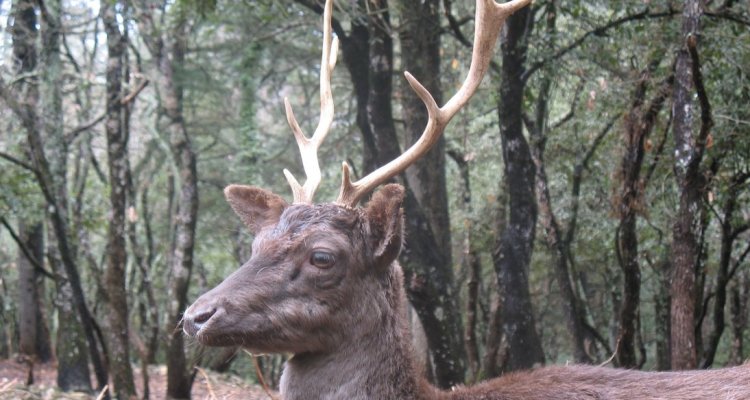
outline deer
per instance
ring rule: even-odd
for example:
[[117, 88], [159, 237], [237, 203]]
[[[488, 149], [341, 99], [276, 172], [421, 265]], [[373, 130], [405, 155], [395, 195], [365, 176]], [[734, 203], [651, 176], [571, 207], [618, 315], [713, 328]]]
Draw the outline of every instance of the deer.
[[[307, 180], [302, 186], [288, 170], [283, 170], [295, 199], [290, 204], [272, 191], [253, 186], [230, 185], [223, 191], [230, 206], [254, 237], [251, 259], [215, 287], [198, 298], [183, 314], [183, 332], [204, 346], [240, 346], [254, 353], [284, 353], [292, 355], [285, 365], [280, 384], [280, 394], [285, 400], [344, 399], [484, 399], [488, 400], [585, 399], [750, 399], [750, 365], [707, 371], [667, 372], [645, 372], [593, 366], [547, 366], [528, 371], [511, 373], [472, 386], [443, 391], [428, 384], [412, 352], [403, 272], [397, 260], [404, 242], [403, 203], [405, 187], [388, 182], [425, 154], [442, 134], [452, 117], [467, 103], [477, 89], [489, 65], [500, 29], [508, 16], [532, 0], [518, 0], [498, 4], [493, 0], [476, 0], [474, 45], [468, 75], [460, 88], [444, 106], [439, 107], [428, 91], [407, 71], [404, 76], [428, 109], [429, 118], [421, 138], [397, 158], [358, 180], [352, 182], [350, 166], [344, 161], [342, 186], [336, 202], [314, 203], [312, 199], [322, 178], [317, 152], [332, 124], [334, 116], [330, 80], [336, 61], [338, 43], [331, 33], [332, 0], [327, 0], [324, 9], [323, 45], [320, 75], [321, 116], [315, 131], [309, 139], [301, 130], [288, 99], [284, 101], [287, 119], [298, 144]], [[374, 191], [365, 207], [357, 204]]]

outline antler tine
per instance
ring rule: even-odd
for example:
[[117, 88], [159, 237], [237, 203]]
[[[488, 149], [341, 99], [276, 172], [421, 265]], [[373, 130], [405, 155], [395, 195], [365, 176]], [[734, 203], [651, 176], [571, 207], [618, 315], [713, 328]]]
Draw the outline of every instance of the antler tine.
[[398, 157], [370, 174], [355, 182], [350, 180], [350, 168], [347, 163], [343, 162], [343, 181], [337, 203], [349, 207], [354, 207], [365, 194], [407, 168], [426, 153], [437, 141], [452, 118], [468, 101], [473, 96], [489, 66], [500, 29], [509, 15], [530, 3], [532, 0], [514, 0], [500, 5], [493, 0], [476, 0], [476, 10], [474, 44], [471, 63], [467, 77], [458, 91], [443, 107], [438, 107], [430, 92], [409, 73], [405, 71], [405, 77], [412, 88], [424, 103], [428, 112], [428, 121], [422, 136], [407, 150]]
[[289, 99], [284, 99], [287, 120], [292, 130], [299, 148], [307, 180], [302, 187], [289, 170], [284, 169], [284, 173], [292, 189], [295, 203], [312, 203], [314, 194], [321, 180], [321, 174], [317, 152], [321, 144], [327, 135], [334, 118], [334, 107], [331, 86], [331, 76], [337, 60], [338, 46], [338, 38], [332, 38], [331, 16], [332, 14], [333, 0], [327, 0], [324, 9], [323, 36], [323, 46], [320, 70], [320, 96], [321, 110], [319, 123], [312, 137], [308, 139], [302, 131], [295, 117]]

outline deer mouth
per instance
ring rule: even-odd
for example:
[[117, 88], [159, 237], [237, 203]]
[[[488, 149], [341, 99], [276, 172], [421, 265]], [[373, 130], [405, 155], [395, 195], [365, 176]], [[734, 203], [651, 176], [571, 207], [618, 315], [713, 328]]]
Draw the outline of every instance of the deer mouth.
[[250, 330], [240, 328], [249, 325], [255, 326], [259, 323], [255, 319], [253, 323], [249, 323], [244, 319], [240, 319], [234, 318], [224, 307], [210, 308], [203, 310], [198, 309], [194, 310], [192, 306], [184, 313], [183, 326], [183, 332], [188, 336], [194, 338], [202, 345], [215, 347], [240, 345], [245, 347], [255, 340], [249, 339], [254, 336]]

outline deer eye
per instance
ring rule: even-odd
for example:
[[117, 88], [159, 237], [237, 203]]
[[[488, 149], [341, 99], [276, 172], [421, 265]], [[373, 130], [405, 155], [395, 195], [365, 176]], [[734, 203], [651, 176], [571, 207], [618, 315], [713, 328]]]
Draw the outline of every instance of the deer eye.
[[331, 253], [324, 251], [317, 250], [313, 251], [310, 257], [310, 263], [316, 267], [324, 269], [329, 268], [333, 266], [335, 262], [335, 257]]

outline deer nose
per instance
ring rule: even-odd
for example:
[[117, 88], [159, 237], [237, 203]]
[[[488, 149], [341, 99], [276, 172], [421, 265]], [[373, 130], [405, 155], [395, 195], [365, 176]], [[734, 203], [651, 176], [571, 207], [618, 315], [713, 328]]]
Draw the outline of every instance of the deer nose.
[[184, 318], [183, 329], [186, 334], [190, 336], [195, 336], [204, 324], [216, 313], [217, 309], [216, 307], [211, 307], [206, 309], [200, 310], [200, 309], [192, 311], [189, 308], [186, 312]]

